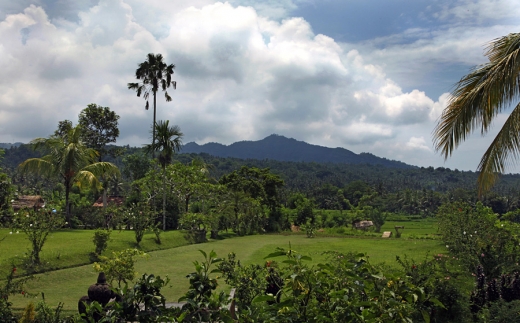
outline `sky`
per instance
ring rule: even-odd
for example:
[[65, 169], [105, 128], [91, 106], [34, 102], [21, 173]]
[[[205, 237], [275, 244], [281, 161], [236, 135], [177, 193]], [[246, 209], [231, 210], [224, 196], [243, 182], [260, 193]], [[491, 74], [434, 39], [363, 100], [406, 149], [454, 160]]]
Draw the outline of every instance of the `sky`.
[[[244, 140], [259, 140], [274, 133], [317, 145], [346, 148], [356, 153], [365, 152], [419, 166], [445, 167], [462, 170], [476, 170], [481, 157], [507, 116], [503, 113], [497, 117], [492, 130], [483, 137], [479, 132], [471, 136], [446, 161], [433, 147], [432, 132], [456, 82], [475, 66], [486, 62], [485, 49], [491, 40], [520, 30], [520, 6], [512, 0], [233, 0], [226, 2], [207, 0], [0, 0], [0, 142], [25, 142], [52, 134], [60, 121], [67, 119], [76, 123], [81, 110], [91, 103], [109, 107], [120, 116], [118, 145], [140, 146], [151, 141], [152, 109], [145, 111], [145, 100], [127, 88], [127, 83], [136, 82], [135, 71], [150, 53], [161, 53], [166, 63], [175, 65], [176, 90], [167, 90], [173, 100], [166, 103], [163, 92], [157, 94], [157, 120], [168, 120], [182, 129], [184, 143], [194, 141], [200, 144], [215, 142], [226, 144]], [[520, 168], [513, 164], [507, 171], [518, 173]]]

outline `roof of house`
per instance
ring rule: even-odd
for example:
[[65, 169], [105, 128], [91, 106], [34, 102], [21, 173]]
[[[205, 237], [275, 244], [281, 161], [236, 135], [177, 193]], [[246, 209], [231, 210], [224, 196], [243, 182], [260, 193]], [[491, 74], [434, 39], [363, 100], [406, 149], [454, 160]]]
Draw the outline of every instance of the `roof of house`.
[[17, 211], [24, 208], [39, 208], [44, 207], [45, 203], [43, 199], [40, 195], [19, 195], [17, 199], [12, 202], [12, 206], [14, 211]]
[[[107, 199], [107, 205], [112, 204], [116, 204], [114, 205], [121, 206], [124, 202], [124, 197], [120, 196], [108, 196]], [[98, 198], [98, 200], [92, 205], [95, 207], [103, 207], [103, 196], [102, 196]]]

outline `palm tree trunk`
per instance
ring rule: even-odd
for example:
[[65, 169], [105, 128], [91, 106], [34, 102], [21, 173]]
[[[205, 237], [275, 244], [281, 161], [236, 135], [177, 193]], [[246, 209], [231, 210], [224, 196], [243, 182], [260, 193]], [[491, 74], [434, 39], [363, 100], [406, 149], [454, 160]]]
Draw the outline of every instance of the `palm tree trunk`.
[[103, 210], [106, 210], [107, 204], [107, 188], [105, 187], [103, 187]]
[[163, 222], [163, 231], [167, 230], [166, 229], [166, 182], [165, 169], [163, 169]]
[[[154, 102], [153, 122], [152, 129], [152, 159], [155, 159], [155, 152], [156, 146], [155, 148], [156, 130], [156, 91], [153, 92]], [[154, 218], [157, 214], [156, 213], [155, 192], [155, 172], [153, 172], [152, 185], [152, 198], [153, 210]], [[165, 226], [164, 219], [163, 220], [163, 227]]]
[[70, 184], [68, 180], [66, 180], [65, 183], [65, 199], [66, 205], [65, 203], [66, 219], [69, 227], [71, 227], [70, 208], [69, 202]]

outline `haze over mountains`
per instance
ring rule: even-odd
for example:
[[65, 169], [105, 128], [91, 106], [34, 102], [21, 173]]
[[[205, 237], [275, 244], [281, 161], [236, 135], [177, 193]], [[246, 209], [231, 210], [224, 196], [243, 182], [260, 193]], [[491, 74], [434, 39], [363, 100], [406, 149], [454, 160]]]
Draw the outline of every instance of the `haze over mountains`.
[[362, 164], [382, 165], [387, 167], [396, 168], [411, 168], [416, 167], [401, 162], [378, 157], [370, 153], [365, 153], [357, 154], [343, 148], [331, 148], [315, 145], [278, 135], [274, 134], [258, 141], [242, 141], [236, 142], [230, 145], [225, 145], [218, 143], [209, 143], [202, 145], [192, 142], [185, 144], [182, 148], [181, 153], [205, 153], [219, 157], [231, 157], [245, 159], [268, 159], [281, 161], [304, 162], [331, 163]]

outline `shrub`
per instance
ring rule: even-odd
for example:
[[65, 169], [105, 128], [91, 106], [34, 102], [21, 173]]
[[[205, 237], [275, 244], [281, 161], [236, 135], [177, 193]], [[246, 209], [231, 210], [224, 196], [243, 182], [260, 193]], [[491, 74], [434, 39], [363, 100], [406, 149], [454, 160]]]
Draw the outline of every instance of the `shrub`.
[[95, 254], [97, 255], [101, 255], [106, 248], [108, 247], [108, 243], [110, 240], [111, 231], [109, 230], [96, 230], [94, 233], [93, 242], [95, 246]]
[[139, 246], [144, 236], [145, 232], [149, 229], [153, 222], [153, 217], [152, 212], [148, 204], [142, 203], [133, 204], [127, 211], [126, 210], [128, 225], [134, 230], [136, 243]]
[[14, 316], [11, 310], [11, 306], [12, 304], [9, 300], [9, 296], [17, 294], [27, 295], [27, 291], [25, 289], [25, 285], [28, 280], [32, 279], [32, 276], [30, 276], [18, 279], [16, 277], [17, 268], [13, 265], [11, 270], [7, 275], [5, 281], [0, 281], [0, 322], [10, 323], [17, 321]]
[[136, 274], [134, 271], [135, 258], [138, 256], [146, 256], [145, 253], [136, 249], [126, 249], [119, 252], [113, 252], [111, 257], [100, 256], [100, 262], [94, 263], [94, 269], [99, 272], [104, 272], [107, 278], [107, 281], [111, 284], [116, 280], [121, 288], [121, 282], [127, 283], [127, 281], [133, 280]]
[[186, 277], [189, 279], [190, 287], [185, 295], [178, 300], [187, 302], [182, 309], [185, 314], [185, 318], [183, 322], [233, 322], [229, 310], [225, 307], [229, 302], [228, 296], [223, 291], [218, 294], [212, 294], [218, 285], [217, 279], [210, 275], [220, 270], [210, 268], [214, 265], [222, 261], [222, 259], [216, 257], [216, 253], [212, 251], [208, 254], [201, 250], [199, 250], [204, 257], [204, 261], [199, 263], [198, 261], [194, 261], [195, 271]]
[[29, 260], [28, 264], [30, 270], [34, 270], [41, 264], [40, 253], [49, 234], [53, 231], [61, 228], [64, 223], [63, 217], [49, 208], [43, 208], [36, 211], [28, 209], [25, 209], [15, 214], [15, 218], [13, 220], [13, 230], [19, 230], [25, 233], [31, 244], [31, 248], [29, 251]]
[[115, 296], [115, 301], [110, 302], [104, 307], [99, 303], [95, 301], [86, 305], [86, 312], [81, 315], [83, 320], [89, 322], [179, 322], [175, 316], [175, 309], [166, 309], [165, 298], [161, 293], [161, 289], [169, 283], [169, 278], [163, 279], [158, 276], [143, 274], [130, 288], [127, 283], [122, 287], [114, 288]]
[[184, 213], [179, 222], [181, 228], [188, 231], [185, 237], [190, 243], [202, 243], [207, 241], [206, 234], [207, 233], [206, 228], [210, 226], [210, 221], [209, 217], [203, 214], [199, 213]]
[[486, 308], [480, 316], [481, 322], [492, 323], [502, 323], [513, 322], [518, 321], [520, 310], [520, 300], [516, 300], [511, 302], [505, 302], [504, 300], [500, 300], [490, 304], [488, 308]]
[[[264, 267], [252, 265], [240, 268], [236, 265], [228, 265], [221, 267], [225, 275], [225, 269], [231, 267], [234, 278], [227, 281], [238, 290], [235, 296], [238, 300], [238, 318], [240, 322], [265, 322], [275, 320], [281, 322], [391, 322], [396, 321], [411, 322], [413, 318], [419, 317], [423, 320], [429, 321], [432, 310], [443, 306], [420, 284], [415, 284], [402, 272], [383, 271], [377, 267], [370, 265], [364, 255], [329, 253], [329, 262], [310, 267], [304, 262], [311, 259], [292, 250], [279, 249], [265, 258], [285, 256], [285, 267], [273, 270], [280, 290], [276, 293], [266, 293], [262, 288], [267, 280], [272, 282], [270, 266], [266, 274]], [[237, 293], [245, 288], [246, 292]], [[252, 295], [257, 295], [251, 300]]]
[[474, 271], [480, 264], [486, 276], [490, 278], [498, 278], [502, 272], [508, 272], [519, 269], [518, 265], [520, 258], [519, 251], [518, 224], [498, 222], [497, 217], [490, 208], [485, 207], [479, 202], [474, 207], [466, 203], [456, 202], [446, 204], [440, 207], [437, 216], [439, 220], [439, 230], [448, 249], [461, 259], [467, 269]]

